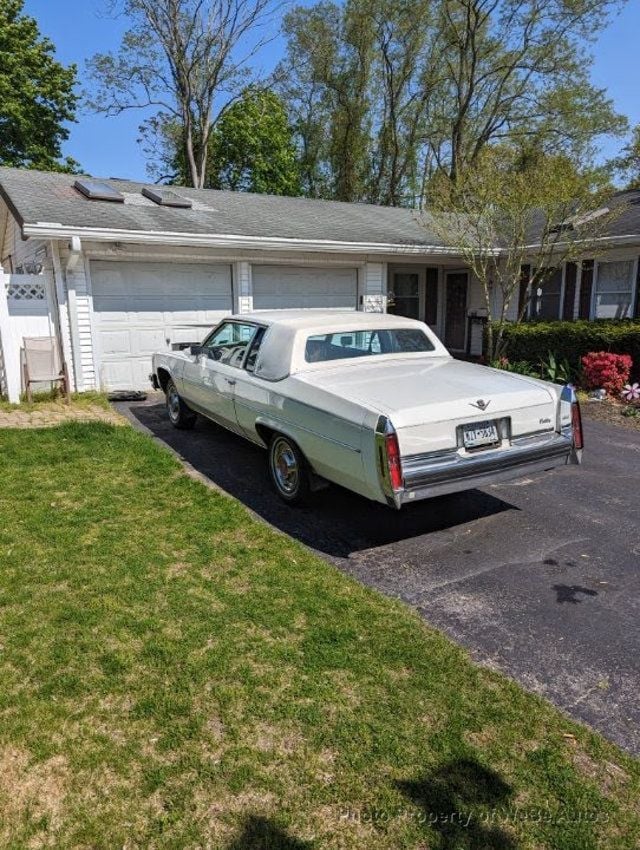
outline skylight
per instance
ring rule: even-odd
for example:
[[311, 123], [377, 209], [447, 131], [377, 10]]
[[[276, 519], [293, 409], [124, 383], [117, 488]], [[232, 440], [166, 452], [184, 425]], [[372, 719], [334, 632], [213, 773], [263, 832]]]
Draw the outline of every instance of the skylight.
[[145, 197], [162, 206], [187, 209], [192, 207], [192, 201], [184, 197], [169, 189], [158, 187], [148, 188], [150, 187], [142, 187], [141, 194]]
[[124, 203], [124, 196], [108, 184], [104, 182], [96, 180], [83, 178], [75, 180], [74, 187], [89, 199], [109, 201], [120, 203]]

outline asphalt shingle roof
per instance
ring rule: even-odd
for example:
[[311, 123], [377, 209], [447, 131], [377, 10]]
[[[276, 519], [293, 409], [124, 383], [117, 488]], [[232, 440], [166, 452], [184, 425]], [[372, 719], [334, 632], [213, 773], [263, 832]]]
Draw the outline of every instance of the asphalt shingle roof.
[[[0, 167], [0, 191], [21, 224], [56, 223], [69, 227], [208, 235], [337, 241], [347, 243], [391, 244], [398, 246], [423, 246], [428, 249], [452, 248], [428, 226], [428, 216], [411, 209], [384, 207], [373, 205], [181, 187], [171, 187], [175, 192], [193, 201], [192, 210], [160, 206], [142, 196], [141, 190], [150, 184], [112, 178], [97, 178], [125, 195], [125, 204], [89, 199], [73, 187], [78, 175]], [[610, 208], [622, 204], [624, 210], [609, 226], [609, 236], [640, 235], [640, 189], [616, 193], [609, 203]]]
[[0, 168], [0, 190], [18, 218], [20, 224], [43, 222], [82, 227], [122, 230], [285, 238], [443, 247], [442, 241], [425, 227], [414, 210], [360, 204], [180, 187], [172, 187], [175, 192], [193, 201], [193, 209], [178, 209], [159, 206], [139, 193], [146, 184], [126, 180], [97, 178], [125, 194], [125, 204], [89, 199], [74, 188], [75, 175], [8, 168]]
[[609, 208], [614, 209], [620, 205], [624, 206], [619, 216], [613, 220], [609, 228], [609, 235], [613, 236], [632, 235], [640, 235], [640, 189], [635, 189], [616, 193], [608, 204]]

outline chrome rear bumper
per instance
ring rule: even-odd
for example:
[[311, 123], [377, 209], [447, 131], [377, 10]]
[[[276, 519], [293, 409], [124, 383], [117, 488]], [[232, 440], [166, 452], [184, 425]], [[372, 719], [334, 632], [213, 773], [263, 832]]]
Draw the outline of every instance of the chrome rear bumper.
[[423, 499], [491, 484], [569, 464], [581, 463], [580, 453], [574, 449], [571, 431], [564, 433], [555, 432], [512, 439], [510, 445], [471, 453], [455, 450], [445, 452], [404, 457], [402, 461], [404, 488], [388, 495], [388, 501], [398, 508], [407, 503]]

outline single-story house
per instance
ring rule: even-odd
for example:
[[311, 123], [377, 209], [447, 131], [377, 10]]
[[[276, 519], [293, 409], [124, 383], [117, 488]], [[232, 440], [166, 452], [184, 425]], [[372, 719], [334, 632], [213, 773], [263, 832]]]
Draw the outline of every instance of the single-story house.
[[[60, 340], [74, 389], [146, 389], [153, 351], [198, 339], [225, 314], [263, 309], [290, 308], [389, 311], [425, 320], [454, 353], [480, 353], [484, 312], [482, 291], [455, 248], [445, 245], [413, 210], [360, 204], [153, 185], [118, 179], [100, 179], [0, 167], [0, 255], [6, 299], [0, 296], [0, 340], [6, 378], [19, 335], [38, 335], [28, 316], [30, 304], [37, 311], [40, 334], [47, 321]], [[533, 317], [562, 318], [632, 315], [639, 308], [640, 192], [629, 194], [627, 212], [614, 224], [606, 257], [561, 268], [532, 299], [528, 311]], [[514, 301], [509, 311], [515, 317], [519, 306]]]

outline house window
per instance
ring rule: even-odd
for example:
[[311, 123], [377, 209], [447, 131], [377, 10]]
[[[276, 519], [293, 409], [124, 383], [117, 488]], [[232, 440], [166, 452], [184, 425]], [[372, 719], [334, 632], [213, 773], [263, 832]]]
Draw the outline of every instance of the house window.
[[627, 318], [631, 316], [631, 312], [633, 296], [633, 275], [634, 265], [633, 261], [598, 262], [593, 299], [593, 318]]
[[541, 320], [559, 320], [562, 283], [562, 268], [557, 268], [547, 274], [542, 281], [534, 279], [532, 286], [530, 302], [530, 318]]
[[420, 298], [419, 285], [420, 275], [417, 270], [416, 272], [395, 272], [393, 276], [393, 292], [390, 293], [391, 297], [388, 312], [407, 317], [416, 319], [420, 319]]

